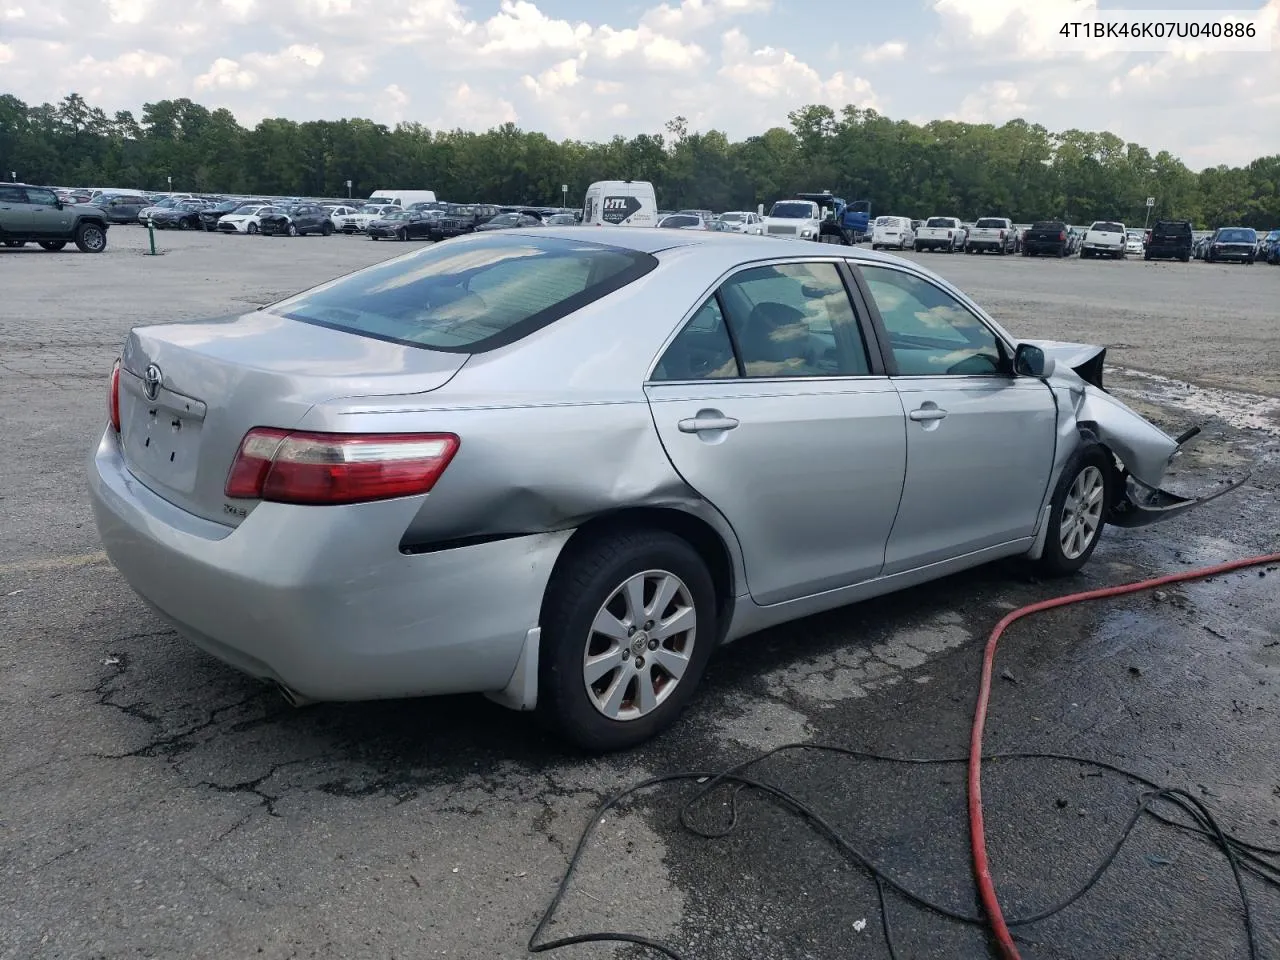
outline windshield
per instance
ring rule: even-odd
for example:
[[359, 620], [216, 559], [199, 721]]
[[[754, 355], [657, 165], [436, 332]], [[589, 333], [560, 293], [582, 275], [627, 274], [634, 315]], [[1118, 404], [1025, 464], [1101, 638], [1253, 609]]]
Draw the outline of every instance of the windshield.
[[975, 225], [975, 228], [1004, 228], [1006, 225], [1003, 220], [994, 218], [984, 218], [978, 220]]
[[1220, 230], [1218, 239], [1220, 242], [1235, 243], [1252, 243], [1256, 241], [1256, 235], [1254, 230], [1250, 228], [1225, 228]]
[[926, 227], [933, 228], [953, 228], [953, 223], [949, 218], [935, 217], [929, 219], [926, 224]]
[[260, 210], [269, 209], [259, 204], [242, 204], [235, 208], [234, 212], [244, 214], [252, 214]]
[[551, 217], [548, 221], [549, 225], [572, 225], [576, 223], [576, 218], [570, 214], [559, 214]]
[[773, 218], [794, 219], [809, 219], [817, 216], [813, 205], [807, 202], [792, 202], [777, 202], [771, 208], [769, 216]]
[[407, 212], [398, 211], [396, 212], [389, 212], [382, 218], [390, 221], [399, 220], [404, 220], [409, 219]]
[[536, 239], [500, 233], [481, 234], [461, 244], [445, 243], [362, 270], [267, 308], [271, 313], [322, 326], [413, 346], [468, 353], [509, 343], [604, 296], [650, 272], [658, 263], [652, 256], [634, 251], [563, 239]]
[[1095, 222], [1090, 229], [1094, 231], [1109, 233], [1124, 233], [1124, 227], [1120, 224], [1112, 222]]
[[393, 205], [391, 199], [386, 197], [373, 197], [368, 201], [369, 205], [382, 206]]

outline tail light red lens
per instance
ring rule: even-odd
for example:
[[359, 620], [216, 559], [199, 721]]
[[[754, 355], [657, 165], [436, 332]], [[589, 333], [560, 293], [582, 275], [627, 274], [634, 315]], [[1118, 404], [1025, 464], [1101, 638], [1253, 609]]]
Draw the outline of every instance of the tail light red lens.
[[109, 418], [111, 426], [118, 434], [121, 429], [119, 394], [120, 371], [121, 367], [120, 361], [117, 359], [114, 364], [109, 379], [109, 394], [108, 398]]
[[1059, 240], [1065, 242], [1067, 238], [1065, 231], [1060, 231]]
[[330, 505], [357, 503], [424, 494], [431, 490], [456, 453], [460, 442], [454, 434], [340, 434], [299, 432], [257, 427], [244, 436], [228, 476], [224, 492], [228, 498], [246, 498], [293, 504]]

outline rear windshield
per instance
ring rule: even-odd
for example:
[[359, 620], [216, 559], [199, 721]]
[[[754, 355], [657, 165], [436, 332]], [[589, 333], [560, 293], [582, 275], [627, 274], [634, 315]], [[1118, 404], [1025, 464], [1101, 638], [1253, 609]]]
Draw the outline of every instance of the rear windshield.
[[928, 220], [925, 227], [934, 228], [949, 228], [953, 227], [952, 221], [948, 218], [935, 217]]
[[1218, 240], [1222, 242], [1230, 242], [1241, 243], [1243, 242], [1252, 243], [1256, 241], [1256, 234], [1254, 230], [1250, 228], [1225, 228], [1220, 230]]
[[1065, 224], [1060, 221], [1039, 221], [1032, 225], [1031, 230], [1039, 232], [1042, 231], [1051, 231], [1060, 232], [1065, 230]]
[[1123, 225], [1113, 222], [1095, 222], [1091, 228], [1091, 230], [1102, 232], [1117, 233], [1125, 233]]
[[1188, 222], [1171, 221], [1173, 222], [1160, 221], [1155, 224], [1154, 232], [1160, 234], [1191, 234], [1191, 224]]
[[267, 310], [292, 319], [388, 341], [449, 352], [481, 352], [511, 343], [649, 273], [658, 261], [648, 254], [588, 242], [486, 233], [465, 241], [440, 244], [354, 273], [274, 305]]
[[995, 218], [984, 218], [978, 220], [975, 225], [976, 228], [1003, 228], [1007, 225], [1004, 220]]

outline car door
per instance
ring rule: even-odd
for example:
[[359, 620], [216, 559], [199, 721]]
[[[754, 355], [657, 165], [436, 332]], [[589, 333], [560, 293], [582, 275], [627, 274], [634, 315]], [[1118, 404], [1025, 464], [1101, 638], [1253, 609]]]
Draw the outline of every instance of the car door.
[[748, 589], [757, 604], [775, 604], [877, 577], [901, 493], [906, 467], [905, 416], [897, 391], [866, 346], [867, 331], [846, 288], [850, 274], [836, 259], [801, 258], [745, 268], [732, 273], [701, 303], [659, 357], [646, 386], [657, 431], [674, 467], [689, 485], [719, 510], [735, 531], [743, 552]]
[[0, 229], [6, 233], [17, 235], [27, 235], [32, 229], [30, 209], [24, 188], [10, 185], [0, 185]]
[[25, 187], [27, 202], [26, 216], [29, 230], [32, 235], [44, 237], [65, 238], [70, 230], [71, 216], [61, 205], [54, 191], [47, 188]]
[[1014, 376], [1011, 363], [1012, 350], [971, 306], [923, 275], [895, 266], [859, 263], [856, 268], [870, 302], [878, 339], [884, 346], [884, 361], [906, 411], [907, 469], [901, 504], [886, 550], [885, 576], [1033, 536], [1049, 482], [1056, 446], [1056, 404], [1049, 387], [1040, 379]]

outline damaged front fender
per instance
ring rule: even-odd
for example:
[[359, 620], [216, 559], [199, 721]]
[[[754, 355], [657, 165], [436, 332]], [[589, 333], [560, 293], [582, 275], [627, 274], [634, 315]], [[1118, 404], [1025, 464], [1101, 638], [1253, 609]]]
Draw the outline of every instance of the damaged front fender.
[[1171, 463], [1187, 442], [1200, 433], [1200, 427], [1194, 427], [1175, 439], [1107, 392], [1101, 383], [1106, 348], [1074, 343], [1034, 341], [1055, 362], [1056, 370], [1050, 381], [1060, 398], [1068, 394], [1077, 429], [1107, 447], [1118, 461], [1116, 491], [1107, 521], [1119, 527], [1141, 527], [1178, 516], [1235, 489], [1249, 479], [1249, 473], [1234, 480], [1217, 482], [1197, 496], [1183, 496], [1162, 488]]

